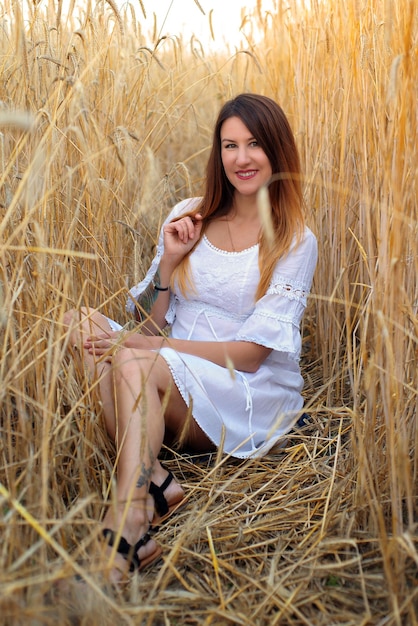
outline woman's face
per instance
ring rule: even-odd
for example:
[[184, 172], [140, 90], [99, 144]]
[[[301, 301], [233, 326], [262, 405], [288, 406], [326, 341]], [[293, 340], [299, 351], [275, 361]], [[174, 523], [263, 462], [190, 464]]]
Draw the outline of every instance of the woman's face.
[[255, 196], [260, 188], [268, 182], [272, 175], [272, 170], [269, 159], [240, 118], [236, 117], [230, 117], [222, 124], [220, 133], [221, 145], [221, 158], [226, 176], [235, 189], [237, 194], [245, 196]]

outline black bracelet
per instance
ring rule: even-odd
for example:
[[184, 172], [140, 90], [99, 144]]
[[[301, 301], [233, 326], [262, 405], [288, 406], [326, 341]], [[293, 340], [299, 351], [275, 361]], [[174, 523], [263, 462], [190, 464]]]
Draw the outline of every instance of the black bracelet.
[[169, 290], [169, 287], [160, 287], [162, 286], [155, 284], [157, 283], [153, 283], [153, 286], [156, 291], [160, 291], [164, 292]]

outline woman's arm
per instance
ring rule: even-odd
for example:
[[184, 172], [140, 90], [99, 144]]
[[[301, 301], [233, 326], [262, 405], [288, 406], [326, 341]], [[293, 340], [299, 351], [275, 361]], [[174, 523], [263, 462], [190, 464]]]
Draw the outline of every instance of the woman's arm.
[[166, 341], [168, 347], [174, 348], [177, 352], [190, 354], [207, 359], [223, 367], [232, 367], [237, 370], [252, 373], [256, 372], [272, 350], [262, 345], [246, 341], [213, 342], [209, 341], [199, 341], [175, 339], [168, 338]]
[[111, 361], [112, 352], [116, 345], [135, 349], [158, 350], [165, 346], [175, 349], [177, 352], [191, 354], [208, 360], [221, 366], [251, 373], [256, 372], [260, 366], [270, 353], [271, 349], [261, 345], [247, 341], [235, 341], [221, 342], [185, 340], [145, 335], [137, 333], [127, 333], [116, 332], [94, 337], [88, 337], [83, 346], [89, 353], [99, 357], [103, 356], [106, 360]]
[[156, 289], [154, 296], [155, 299], [149, 314], [149, 318], [142, 326], [143, 331], [151, 335], [155, 335], [166, 326], [166, 321], [165, 316], [168, 309], [170, 298], [170, 290], [165, 288], [169, 287], [172, 274], [183, 258], [193, 247], [199, 239], [202, 226], [202, 216], [198, 214], [192, 218], [188, 216], [166, 224], [163, 229], [164, 241], [164, 252], [160, 261], [157, 275], [158, 285], [161, 290]]

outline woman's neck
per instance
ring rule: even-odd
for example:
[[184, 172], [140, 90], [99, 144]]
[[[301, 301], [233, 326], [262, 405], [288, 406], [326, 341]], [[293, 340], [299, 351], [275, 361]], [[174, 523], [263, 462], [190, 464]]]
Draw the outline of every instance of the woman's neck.
[[235, 196], [230, 210], [227, 217], [230, 221], [234, 221], [238, 224], [244, 224], [256, 222], [259, 222], [259, 211], [256, 198], [252, 197], [238, 196], [240, 197]]

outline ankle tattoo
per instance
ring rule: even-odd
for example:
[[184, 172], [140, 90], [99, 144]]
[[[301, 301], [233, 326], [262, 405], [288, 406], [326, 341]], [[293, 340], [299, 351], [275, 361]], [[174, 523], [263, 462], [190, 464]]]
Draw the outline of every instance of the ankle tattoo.
[[140, 488], [149, 483], [151, 478], [152, 472], [152, 466], [146, 467], [144, 463], [142, 463], [141, 466], [140, 474], [137, 480], [136, 487]]

